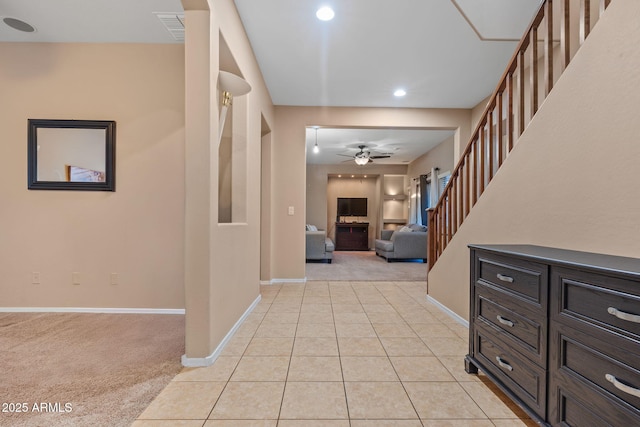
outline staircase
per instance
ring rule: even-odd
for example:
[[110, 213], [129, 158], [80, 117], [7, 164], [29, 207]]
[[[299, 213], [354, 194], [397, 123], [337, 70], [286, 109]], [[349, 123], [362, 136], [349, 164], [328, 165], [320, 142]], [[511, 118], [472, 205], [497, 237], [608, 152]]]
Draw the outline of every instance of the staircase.
[[552, 89], [554, 84], [567, 67], [597, 21], [609, 5], [612, 0], [545, 0], [519, 44], [511, 60], [457, 164], [436, 206], [428, 211], [428, 260], [429, 270], [435, 264], [498, 170], [507, 159], [510, 152]]

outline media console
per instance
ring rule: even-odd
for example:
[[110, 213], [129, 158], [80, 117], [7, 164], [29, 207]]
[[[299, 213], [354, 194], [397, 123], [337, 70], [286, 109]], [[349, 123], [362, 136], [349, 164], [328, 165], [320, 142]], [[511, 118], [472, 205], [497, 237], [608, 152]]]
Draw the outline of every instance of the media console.
[[369, 250], [369, 242], [368, 233], [369, 223], [347, 223], [335, 222], [335, 250], [352, 251], [364, 251]]

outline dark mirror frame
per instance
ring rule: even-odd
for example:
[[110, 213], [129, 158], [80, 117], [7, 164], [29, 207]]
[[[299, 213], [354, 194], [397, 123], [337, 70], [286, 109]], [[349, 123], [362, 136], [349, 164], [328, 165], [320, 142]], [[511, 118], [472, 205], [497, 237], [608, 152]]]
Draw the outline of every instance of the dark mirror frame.
[[[116, 126], [115, 121], [93, 120], [62, 120], [40, 119], [28, 119], [28, 189], [57, 190], [102, 191], [115, 191], [115, 140]], [[39, 181], [37, 176], [38, 166], [38, 151], [37, 130], [41, 128], [80, 129], [105, 129], [105, 182], [78, 182], [56, 181]]]

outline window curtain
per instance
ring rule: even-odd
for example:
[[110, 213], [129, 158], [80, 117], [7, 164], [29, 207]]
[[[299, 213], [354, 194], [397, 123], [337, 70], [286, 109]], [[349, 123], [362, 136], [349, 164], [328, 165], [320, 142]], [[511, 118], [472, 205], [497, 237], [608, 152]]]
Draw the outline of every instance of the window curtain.
[[427, 225], [428, 220], [427, 217], [427, 210], [430, 206], [431, 194], [430, 175], [421, 175], [419, 179], [419, 213], [418, 217], [420, 220], [420, 225]]

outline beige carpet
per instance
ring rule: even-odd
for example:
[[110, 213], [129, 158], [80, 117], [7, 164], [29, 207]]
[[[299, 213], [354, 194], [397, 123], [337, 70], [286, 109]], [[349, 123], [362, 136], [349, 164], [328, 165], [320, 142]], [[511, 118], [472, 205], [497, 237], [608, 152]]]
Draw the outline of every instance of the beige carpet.
[[375, 251], [336, 251], [331, 264], [323, 263], [306, 263], [306, 274], [307, 280], [363, 281], [426, 281], [427, 275], [427, 264], [419, 262], [388, 262], [383, 258], [376, 256]]
[[[27, 403], [27, 413], [12, 413], [0, 412], [0, 426], [129, 426], [181, 369], [180, 358], [184, 351], [184, 315], [93, 314], [65, 314], [0, 313], [0, 400], [3, 406], [0, 410], [16, 410], [15, 405], [9, 408], [8, 404]], [[34, 411], [34, 403], [38, 409], [45, 402], [47, 412]]]

